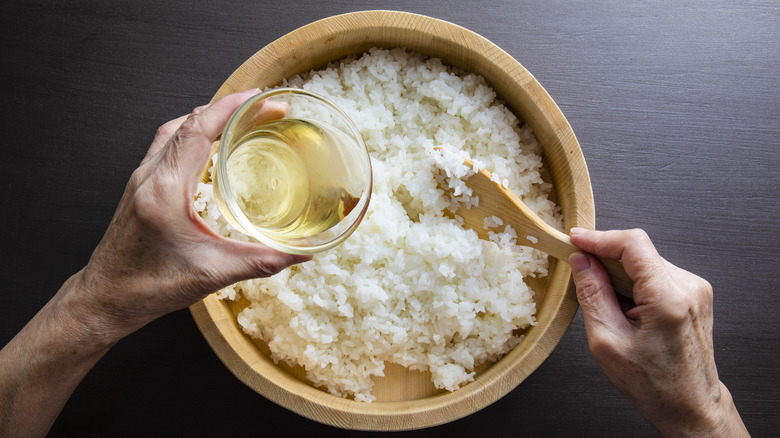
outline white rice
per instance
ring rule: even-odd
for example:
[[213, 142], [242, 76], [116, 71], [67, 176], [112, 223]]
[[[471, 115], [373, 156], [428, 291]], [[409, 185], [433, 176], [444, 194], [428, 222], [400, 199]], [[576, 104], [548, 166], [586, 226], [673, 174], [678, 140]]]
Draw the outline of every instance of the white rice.
[[488, 229], [497, 227], [503, 225], [503, 220], [496, 216], [492, 216], [490, 217], [486, 217], [483, 222], [484, 226], [483, 224], [484, 229], [488, 230]]
[[[273, 360], [304, 367], [307, 379], [331, 393], [367, 402], [372, 401], [373, 377], [382, 375], [386, 363], [396, 363], [413, 370], [430, 371], [434, 386], [452, 391], [475, 378], [475, 366], [498, 359], [521, 341], [519, 331], [535, 323], [533, 294], [522, 278], [547, 274], [547, 255], [516, 244], [517, 234], [497, 218], [490, 220], [490, 241], [482, 240], [444, 213], [452, 201], [436, 186], [436, 145], [470, 156], [478, 166], [489, 169], [546, 221], [560, 229], [560, 218], [555, 205], [547, 199], [550, 188], [541, 178], [540, 148], [529, 127], [523, 125], [501, 104], [482, 78], [446, 67], [438, 59], [428, 59], [400, 48], [391, 50], [373, 49], [363, 56], [340, 61], [323, 70], [288, 79], [283, 86], [301, 87], [328, 97], [349, 114], [360, 130], [371, 153], [375, 186], [367, 216], [354, 234], [340, 246], [270, 278], [245, 281], [218, 292], [221, 299], [237, 299], [239, 293], [251, 303], [237, 318], [246, 333], [267, 343]], [[211, 184], [200, 184], [195, 206], [207, 223], [218, 233], [235, 239], [248, 240], [223, 220], [213, 200]], [[478, 203], [464, 184], [457, 194], [470, 203]]]

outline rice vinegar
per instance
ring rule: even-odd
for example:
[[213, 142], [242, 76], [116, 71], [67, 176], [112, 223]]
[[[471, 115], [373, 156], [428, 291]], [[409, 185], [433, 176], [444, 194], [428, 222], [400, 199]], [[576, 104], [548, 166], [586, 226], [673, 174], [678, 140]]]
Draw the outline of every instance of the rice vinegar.
[[340, 149], [333, 146], [333, 142], [344, 141], [335, 130], [301, 119], [281, 119], [264, 123], [239, 140], [227, 159], [226, 165], [227, 173], [237, 204], [253, 225], [266, 231], [281, 234], [291, 238], [311, 236], [333, 227], [352, 211], [359, 201], [344, 189], [345, 180], [351, 173], [344, 158], [333, 152]]

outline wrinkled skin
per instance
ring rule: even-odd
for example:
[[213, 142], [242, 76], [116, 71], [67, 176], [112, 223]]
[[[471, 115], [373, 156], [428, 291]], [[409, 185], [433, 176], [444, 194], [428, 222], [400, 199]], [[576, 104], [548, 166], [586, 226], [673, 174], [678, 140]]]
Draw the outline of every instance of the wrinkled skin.
[[[125, 324], [130, 331], [162, 315], [189, 305], [218, 289], [244, 279], [270, 276], [295, 263], [306, 261], [308, 257], [285, 254], [260, 244], [244, 243], [224, 238], [211, 231], [194, 210], [192, 203], [200, 176], [209, 158], [212, 142], [221, 132], [227, 120], [238, 105], [253, 92], [229, 96], [211, 105], [197, 108], [190, 115], [168, 122], [159, 129], [145, 158], [132, 176], [109, 228], [83, 272], [84, 289], [94, 290], [96, 313], [104, 312]], [[266, 119], [282, 117], [284, 108], [265, 105], [259, 114]]]
[[[259, 244], [239, 242], [223, 238], [212, 232], [194, 211], [193, 201], [200, 176], [208, 161], [212, 142], [220, 134], [232, 112], [258, 90], [226, 96], [213, 104], [197, 108], [189, 115], [168, 122], [159, 129], [143, 161], [132, 175], [107, 231], [84, 269], [73, 275], [39, 312], [0, 352], [0, 438], [23, 436], [45, 436], [73, 390], [99, 359], [120, 339], [160, 316], [189, 306], [212, 292], [241, 280], [272, 275], [293, 264], [305, 261], [310, 257], [285, 254]], [[264, 105], [257, 115], [258, 120], [280, 118], [288, 108], [275, 105]]]
[[[192, 203], [199, 177], [207, 162], [213, 140], [220, 133], [231, 113], [257, 90], [231, 95], [162, 126], [138, 169], [133, 174], [108, 229], [85, 268], [67, 280], [60, 290], [0, 353], [0, 437], [45, 436], [70, 394], [92, 367], [118, 340], [159, 316], [188, 306], [213, 291], [243, 279], [270, 275], [309, 258], [284, 254], [262, 245], [232, 241], [214, 234], [195, 213]], [[585, 252], [575, 253], [570, 260], [591, 351], [609, 379], [664, 436], [741, 436], [748, 435], [725, 386], [718, 379], [712, 351], [712, 290], [707, 282], [664, 261], [642, 231], [595, 232], [572, 229], [572, 241]], [[635, 284], [634, 303], [621, 303], [612, 290], [603, 267], [591, 254], [621, 260]], [[278, 118], [286, 108], [264, 107], [257, 118]]]
[[[729, 392], [719, 379], [715, 363], [712, 338], [713, 318], [713, 289], [707, 281], [668, 262], [659, 255], [646, 233], [640, 230], [602, 232], [573, 229], [571, 233], [572, 242], [585, 252], [574, 253], [570, 259], [578, 299], [582, 309], [589, 346], [592, 354], [609, 380], [663, 436], [747, 436], [747, 432], [734, 406]], [[604, 268], [592, 254], [621, 261], [627, 273], [634, 281], [634, 302], [630, 303], [614, 293]]]

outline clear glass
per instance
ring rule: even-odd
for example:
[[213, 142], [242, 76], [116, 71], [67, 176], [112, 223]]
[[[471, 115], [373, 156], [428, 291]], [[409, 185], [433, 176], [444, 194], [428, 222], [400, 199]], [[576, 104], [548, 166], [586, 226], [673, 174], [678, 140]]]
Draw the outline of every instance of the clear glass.
[[311, 254], [332, 248], [345, 240], [357, 227], [367, 211], [372, 189], [372, 172], [369, 154], [359, 131], [345, 113], [327, 99], [302, 89], [280, 88], [258, 94], [239, 107], [229, 119], [221, 137], [213, 181], [215, 197], [221, 213], [236, 229], [277, 250], [297, 254]]

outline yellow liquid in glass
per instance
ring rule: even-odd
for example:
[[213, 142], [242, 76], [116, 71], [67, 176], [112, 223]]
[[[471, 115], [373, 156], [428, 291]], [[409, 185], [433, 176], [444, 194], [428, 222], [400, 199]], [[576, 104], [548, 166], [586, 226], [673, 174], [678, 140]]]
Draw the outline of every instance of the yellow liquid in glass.
[[311, 236], [331, 228], [349, 214], [359, 201], [344, 189], [350, 173], [334, 142], [340, 141], [339, 134], [320, 125], [298, 119], [282, 119], [265, 123], [239, 140], [227, 159], [226, 166], [228, 178], [238, 205], [253, 225], [266, 231], [281, 234], [291, 238]]

